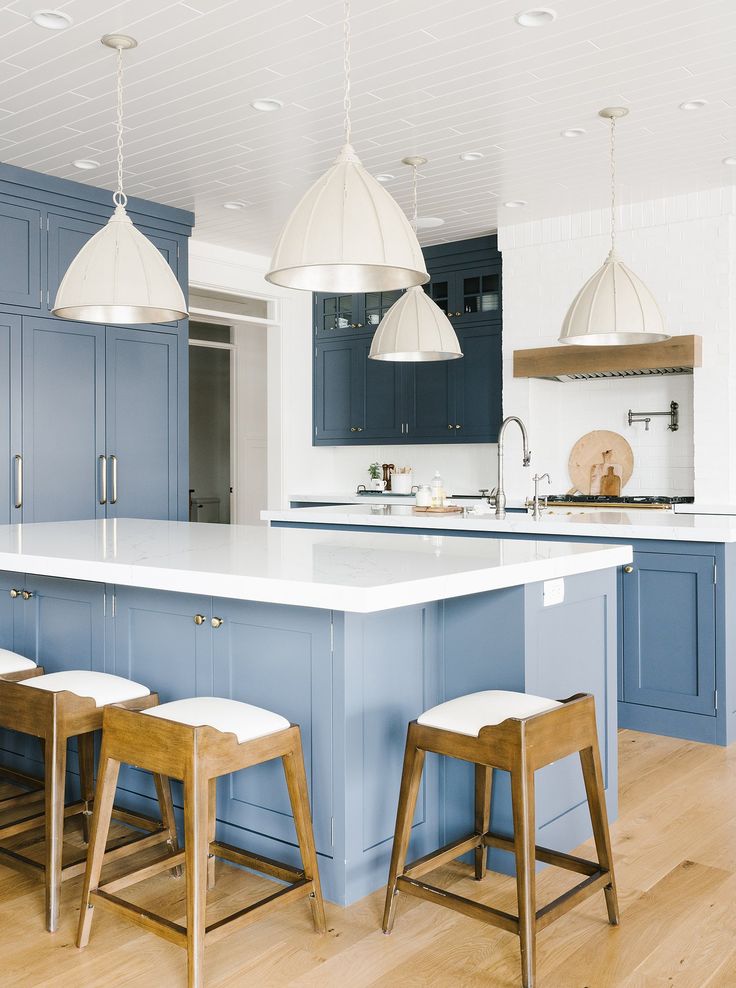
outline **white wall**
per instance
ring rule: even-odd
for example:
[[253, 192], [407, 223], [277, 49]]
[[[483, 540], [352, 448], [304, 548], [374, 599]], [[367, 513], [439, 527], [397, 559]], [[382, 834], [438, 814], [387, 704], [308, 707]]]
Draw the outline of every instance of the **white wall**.
[[[554, 490], [568, 489], [567, 458], [575, 440], [591, 429], [611, 429], [624, 435], [634, 449], [635, 469], [626, 493], [695, 493], [698, 501], [736, 501], [734, 478], [736, 451], [732, 364], [735, 251], [734, 190], [729, 188], [633, 205], [619, 209], [618, 253], [647, 284], [662, 308], [666, 324], [673, 334], [702, 334], [705, 365], [691, 377], [683, 377], [560, 383], [512, 378], [512, 354], [515, 349], [554, 345], [570, 300], [608, 254], [609, 209], [500, 228], [499, 246], [503, 254], [504, 321], [504, 413], [520, 415], [528, 425], [536, 470], [551, 472]], [[665, 411], [673, 399], [680, 403], [680, 430], [669, 433], [666, 419], [654, 419], [647, 434], [643, 425], [627, 426], [627, 409]], [[507, 457], [506, 488], [510, 495], [525, 495], [530, 488], [529, 472], [519, 468], [516, 450]]]

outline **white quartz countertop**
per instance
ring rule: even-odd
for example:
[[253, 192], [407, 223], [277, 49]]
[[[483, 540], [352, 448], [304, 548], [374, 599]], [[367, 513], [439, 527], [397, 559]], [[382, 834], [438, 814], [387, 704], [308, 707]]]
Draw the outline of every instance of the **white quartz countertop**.
[[[415, 495], [401, 495], [390, 492], [373, 492], [359, 495], [354, 492], [333, 492], [326, 493], [290, 494], [288, 498], [289, 502], [295, 502], [318, 505], [331, 504], [368, 504], [395, 503], [414, 504]], [[470, 500], [481, 501], [481, 496], [478, 490], [458, 490], [448, 495], [448, 499], [459, 504], [467, 504]], [[520, 508], [524, 506], [522, 499], [509, 497], [507, 503], [509, 508]]]
[[647, 539], [723, 543], [736, 541], [736, 517], [712, 514], [680, 514], [652, 509], [612, 510], [578, 512], [573, 508], [556, 508], [536, 522], [526, 513], [508, 514], [504, 520], [497, 520], [493, 514], [475, 515], [431, 515], [414, 513], [411, 504], [374, 505], [361, 504], [262, 511], [261, 518], [271, 521], [299, 521], [303, 523], [455, 530], [472, 532], [538, 533], [546, 536], [603, 537], [621, 539]]
[[0, 525], [0, 570], [247, 600], [368, 613], [614, 567], [632, 561], [630, 547], [448, 538], [432, 535], [338, 532], [127, 519]]

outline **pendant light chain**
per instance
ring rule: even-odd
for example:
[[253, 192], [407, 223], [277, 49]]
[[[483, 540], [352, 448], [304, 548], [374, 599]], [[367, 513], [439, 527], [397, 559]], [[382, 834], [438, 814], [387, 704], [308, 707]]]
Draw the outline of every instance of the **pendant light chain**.
[[615, 155], [615, 135], [616, 119], [613, 115], [611, 118], [610, 141], [610, 163], [611, 185], [611, 255], [615, 254], [616, 222], [616, 178]]
[[351, 95], [351, 34], [350, 11], [350, 0], [344, 0], [344, 75], [345, 79], [344, 100], [344, 121], [345, 143], [350, 145], [352, 132], [351, 121], [351, 110], [352, 106]]
[[117, 189], [112, 198], [116, 205], [125, 207], [127, 203], [127, 197], [123, 190], [123, 153], [124, 149], [123, 106], [123, 48], [118, 46], [117, 51], [117, 175]]

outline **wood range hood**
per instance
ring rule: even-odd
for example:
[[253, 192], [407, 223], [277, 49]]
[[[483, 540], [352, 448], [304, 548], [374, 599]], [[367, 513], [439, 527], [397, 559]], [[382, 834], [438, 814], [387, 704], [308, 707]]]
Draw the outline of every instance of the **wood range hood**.
[[563, 345], [514, 351], [513, 374], [514, 378], [535, 378], [560, 381], [567, 381], [684, 374], [692, 374], [694, 368], [702, 366], [702, 338], [697, 335], [681, 335], [659, 343], [621, 346], [585, 346]]

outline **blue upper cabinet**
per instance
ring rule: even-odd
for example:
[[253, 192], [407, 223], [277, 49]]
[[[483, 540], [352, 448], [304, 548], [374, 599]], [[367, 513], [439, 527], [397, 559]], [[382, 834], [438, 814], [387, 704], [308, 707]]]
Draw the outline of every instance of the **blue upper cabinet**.
[[0, 193], [0, 305], [38, 310], [41, 306], [41, 258], [42, 214], [40, 209], [14, 202]]
[[[110, 192], [0, 164], [0, 513], [0, 522], [58, 520], [125, 515], [138, 517], [179, 518], [187, 517], [188, 467], [187, 430], [188, 362], [187, 322], [124, 328], [94, 325], [54, 318], [50, 314], [61, 279], [80, 248], [107, 223], [112, 209]], [[193, 222], [192, 213], [132, 198], [127, 207], [134, 224], [155, 244], [188, 294], [187, 244]], [[115, 479], [119, 498], [112, 498]]]
[[314, 295], [314, 445], [474, 443], [495, 442], [502, 416], [501, 307], [501, 259], [494, 236], [471, 240], [426, 248], [425, 254], [431, 279], [424, 289], [448, 317], [457, 331], [464, 357], [455, 361], [406, 364], [368, 360], [372, 335], [386, 312], [401, 295], [400, 291], [374, 292], [363, 295]]

